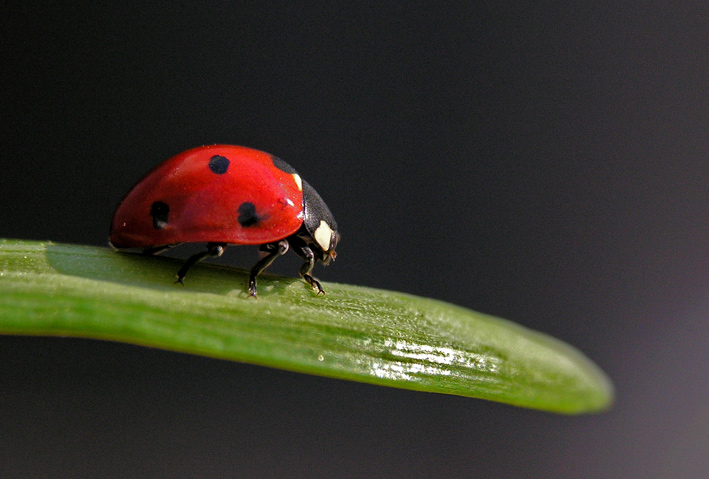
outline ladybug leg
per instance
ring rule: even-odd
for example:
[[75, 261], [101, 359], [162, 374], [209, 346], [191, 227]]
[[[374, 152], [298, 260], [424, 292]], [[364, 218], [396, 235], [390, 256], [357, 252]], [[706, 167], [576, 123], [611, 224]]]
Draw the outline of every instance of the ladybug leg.
[[222, 255], [227, 243], [207, 243], [207, 250], [193, 255], [188, 259], [178, 271], [176, 283], [184, 284], [184, 279], [188, 270], [196, 263], [207, 257], [218, 257]]
[[310, 247], [303, 245], [293, 249], [295, 253], [304, 258], [306, 262], [301, 266], [300, 273], [301, 277], [315, 290], [317, 290], [317, 294], [326, 294], [319, 281], [310, 274], [311, 273], [315, 263], [315, 256]]
[[174, 244], [170, 244], [172, 245], [165, 245], [149, 247], [144, 249], [143, 252], [144, 255], [158, 255], [178, 245]]
[[260, 250], [268, 253], [253, 266], [250, 272], [250, 277], [248, 285], [248, 291], [250, 296], [257, 298], [256, 285], [256, 277], [269, 266], [270, 266], [277, 257], [286, 253], [289, 248], [289, 242], [286, 240], [281, 240], [277, 242], [261, 245]]

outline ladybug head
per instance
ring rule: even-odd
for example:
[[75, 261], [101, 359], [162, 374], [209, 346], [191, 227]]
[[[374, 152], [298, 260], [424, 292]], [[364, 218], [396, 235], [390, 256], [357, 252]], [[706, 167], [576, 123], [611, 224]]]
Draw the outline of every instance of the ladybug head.
[[303, 181], [304, 217], [304, 226], [308, 236], [308, 242], [317, 259], [326, 265], [335, 259], [336, 255], [335, 249], [340, 238], [337, 228], [337, 224], [332, 214], [327, 206], [318, 194], [307, 182]]
[[324, 252], [325, 256], [321, 260], [324, 265], [328, 265], [330, 262], [335, 260], [337, 256], [335, 249], [340, 238], [340, 234], [336, 231], [332, 238], [331, 242], [330, 249]]

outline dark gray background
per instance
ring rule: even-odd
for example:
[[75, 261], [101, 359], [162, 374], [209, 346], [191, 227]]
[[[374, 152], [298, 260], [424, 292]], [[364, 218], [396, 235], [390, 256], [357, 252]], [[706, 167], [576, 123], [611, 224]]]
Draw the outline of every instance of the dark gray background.
[[[343, 237], [336, 264], [316, 272], [322, 279], [392, 289], [437, 298], [510, 319], [572, 343], [596, 361], [616, 382], [618, 397], [614, 410], [597, 416], [565, 417], [477, 400], [375, 387], [124, 345], [69, 339], [0, 337], [0, 475], [4, 477], [447, 477], [704, 478], [709, 465], [708, 286], [709, 162], [709, 10], [704, 2], [479, 2], [394, 4], [379, 2], [170, 2], [143, 7], [25, 2], [2, 7], [0, 236], [104, 245], [113, 208], [136, 180], [158, 162], [189, 147], [221, 141], [267, 150], [289, 161], [324, 197], [340, 223]], [[246, 268], [254, 261], [252, 248], [232, 248], [226, 261]], [[294, 276], [298, 262], [289, 259], [276, 271]]]

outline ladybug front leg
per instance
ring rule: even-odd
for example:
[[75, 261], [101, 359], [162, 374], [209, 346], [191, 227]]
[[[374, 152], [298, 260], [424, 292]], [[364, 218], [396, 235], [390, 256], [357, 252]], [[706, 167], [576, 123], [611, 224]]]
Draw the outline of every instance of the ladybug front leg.
[[220, 257], [227, 245], [226, 243], [207, 243], [207, 250], [193, 255], [185, 262], [178, 272], [176, 283], [184, 284], [184, 279], [188, 270], [196, 263], [207, 257]]
[[303, 245], [304, 246], [294, 247], [293, 251], [307, 261], [301, 266], [300, 273], [301, 277], [315, 290], [317, 290], [317, 294], [326, 294], [319, 281], [310, 274], [311, 273], [315, 263], [315, 256], [310, 247]]
[[270, 266], [277, 257], [286, 253], [289, 248], [289, 243], [286, 239], [273, 243], [266, 244], [261, 246], [261, 251], [267, 252], [267, 255], [265, 256], [253, 266], [250, 273], [250, 277], [248, 285], [248, 291], [250, 296], [257, 298], [256, 285], [256, 277], [269, 266]]

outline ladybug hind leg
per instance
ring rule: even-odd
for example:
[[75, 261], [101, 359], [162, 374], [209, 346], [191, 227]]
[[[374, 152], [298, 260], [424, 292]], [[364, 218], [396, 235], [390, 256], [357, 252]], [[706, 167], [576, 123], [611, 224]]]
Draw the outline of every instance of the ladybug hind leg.
[[273, 262], [277, 257], [285, 254], [289, 248], [289, 242], [285, 239], [277, 242], [265, 244], [260, 247], [260, 250], [266, 252], [267, 254], [253, 266], [250, 272], [250, 277], [248, 285], [248, 291], [250, 296], [257, 298], [256, 286], [257, 282], [256, 280], [257, 276], [273, 263]]
[[184, 284], [184, 279], [188, 270], [196, 263], [207, 257], [218, 257], [222, 255], [227, 245], [226, 243], [207, 243], [207, 250], [193, 255], [184, 263], [177, 273], [177, 278], [176, 283]]
[[143, 254], [146, 255], [152, 256], [153, 255], [158, 255], [178, 245], [176, 244], [172, 244], [168, 245], [163, 245], [148, 247], [143, 250]]

